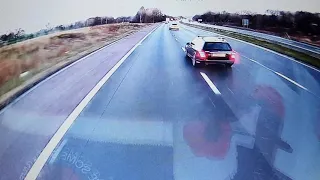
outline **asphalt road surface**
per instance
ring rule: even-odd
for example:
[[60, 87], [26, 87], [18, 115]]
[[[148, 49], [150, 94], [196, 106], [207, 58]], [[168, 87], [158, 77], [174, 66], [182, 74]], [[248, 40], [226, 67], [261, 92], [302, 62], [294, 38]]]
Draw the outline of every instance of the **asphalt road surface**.
[[[234, 32], [239, 32], [237, 33], [245, 34], [262, 38], [278, 42], [290, 45], [296, 47], [304, 49], [314, 53], [320, 54], [320, 48], [316, 46], [305, 43], [292, 40], [283, 38], [278, 36], [268, 34], [241, 29], [234, 28], [222, 26], [212, 25], [200, 23], [204, 26], [214, 27], [216, 28]], [[200, 24], [197, 22], [192, 22], [192, 23], [196, 24]], [[188, 23], [190, 23], [189, 21]]]
[[[38, 179], [141, 180], [226, 180], [275, 180], [291, 179], [318, 180], [320, 168], [320, 72], [283, 56], [250, 44], [232, 39], [227, 39], [237, 54], [237, 61], [230, 70], [222, 65], [215, 65], [198, 68], [193, 68], [183, 49], [184, 45], [198, 35], [213, 35], [213, 33], [181, 25], [180, 31], [169, 31], [167, 24], [162, 24], [142, 42], [112, 75], [80, 113], [52, 153], [39, 174]], [[39, 155], [48, 142], [68, 116], [90, 90], [122, 56], [155, 27], [150, 27], [86, 58], [36, 87], [0, 112], [0, 179], [24, 179], [34, 162], [39, 160]]]

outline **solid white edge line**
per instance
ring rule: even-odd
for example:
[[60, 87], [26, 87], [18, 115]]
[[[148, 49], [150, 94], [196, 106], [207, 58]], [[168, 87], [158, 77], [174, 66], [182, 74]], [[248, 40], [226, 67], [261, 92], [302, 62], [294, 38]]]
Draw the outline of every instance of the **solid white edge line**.
[[25, 178], [25, 180], [35, 180], [38, 176], [45, 164], [56, 147], [67, 131], [78, 116], [86, 106], [100, 89], [111, 76], [120, 66], [126, 59], [139, 45], [143, 41], [160, 26], [158, 26], [150, 32], [131, 49], [126, 55], [122, 57], [120, 61], [105, 75], [96, 85], [86, 96], [80, 103], [67, 118], [57, 131], [53, 136], [41, 153], [29, 171]]
[[259, 65], [272, 72], [283, 78], [297, 86], [305, 90], [310, 92], [307, 88], [301, 85], [288, 77], [278, 72], [271, 69], [256, 61], [252, 59], [242, 55], [241, 56]]
[[186, 52], [185, 48], [183, 47], [180, 48], [185, 52]]
[[[216, 33], [206, 30], [200, 29], [201, 30], [212, 33], [216, 34], [220, 36], [226, 37], [234, 40], [248, 44], [253, 46], [256, 47], [260, 48], [264, 50], [278, 55], [293, 61], [302, 65], [309, 68], [314, 70], [318, 72], [320, 72], [320, 70], [315, 68], [316, 67], [313, 67], [309, 65], [296, 60], [293, 58], [277, 52], [266, 48], [261, 46], [259, 46], [255, 44], [241, 40], [231, 37], [224, 35], [223, 35]], [[195, 28], [198, 29], [200, 28]]]
[[200, 73], [201, 75], [204, 79], [215, 94], [220, 95], [222, 94], [220, 92], [217, 88], [205, 73], [201, 72]]
[[52, 151], [53, 155], [52, 157], [51, 155], [51, 158], [49, 162], [47, 163], [52, 164], [53, 164], [63, 148], [66, 144], [68, 140], [66, 139], [64, 139], [58, 148], [53, 152]]

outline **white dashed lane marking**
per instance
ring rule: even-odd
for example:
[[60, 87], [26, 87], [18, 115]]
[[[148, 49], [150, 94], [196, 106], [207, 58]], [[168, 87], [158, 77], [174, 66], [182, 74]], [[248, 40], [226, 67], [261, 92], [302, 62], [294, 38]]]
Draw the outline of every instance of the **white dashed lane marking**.
[[271, 69], [260, 63], [252, 59], [242, 55], [245, 58], [259, 65], [272, 72], [285, 79], [295, 85], [309, 92], [310, 92], [307, 88], [301, 85], [295, 81], [284, 75], [276, 71]]
[[309, 90], [308, 89], [294, 81], [286, 76], [278, 72], [273, 72], [276, 74], [287, 80], [292, 83], [301, 88], [305, 90]]
[[221, 95], [220, 91], [217, 89], [217, 88], [205, 73], [201, 72], [200, 73], [201, 75], [207, 83], [212, 90], [216, 95]]

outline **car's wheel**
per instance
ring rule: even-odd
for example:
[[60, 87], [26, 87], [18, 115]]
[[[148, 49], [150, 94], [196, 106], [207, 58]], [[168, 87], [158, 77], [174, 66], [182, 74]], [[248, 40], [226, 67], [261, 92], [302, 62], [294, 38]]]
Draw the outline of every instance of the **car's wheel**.
[[187, 51], [185, 49], [186, 54], [185, 52], [185, 56], [188, 60], [189, 57]]
[[196, 63], [195, 57], [193, 57], [192, 59], [191, 57], [193, 67], [199, 67], [199, 65], [200, 64]]
[[231, 68], [233, 64], [234, 63], [227, 63], [229, 64], [225, 64], [225, 65], [227, 68]]

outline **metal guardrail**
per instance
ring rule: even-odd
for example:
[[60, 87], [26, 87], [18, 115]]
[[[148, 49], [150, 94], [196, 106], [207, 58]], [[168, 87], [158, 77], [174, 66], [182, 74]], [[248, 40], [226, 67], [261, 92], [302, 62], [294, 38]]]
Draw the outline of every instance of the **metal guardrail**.
[[261, 37], [259, 37], [251, 35], [240, 33], [241, 32], [230, 31], [220, 28], [215, 27], [217, 26], [206, 26], [198, 24], [189, 23], [183, 22], [180, 23], [195, 27], [199, 27], [203, 29], [211, 29], [215, 31], [235, 33], [240, 35], [245, 36], [259, 40], [260, 40], [275, 44], [280, 45], [287, 48], [303, 53], [311, 56], [315, 58], [320, 59], [320, 53], [315, 52], [311, 50], [309, 50], [305, 48], [299, 47], [296, 45], [291, 45], [287, 43], [277, 41]]

